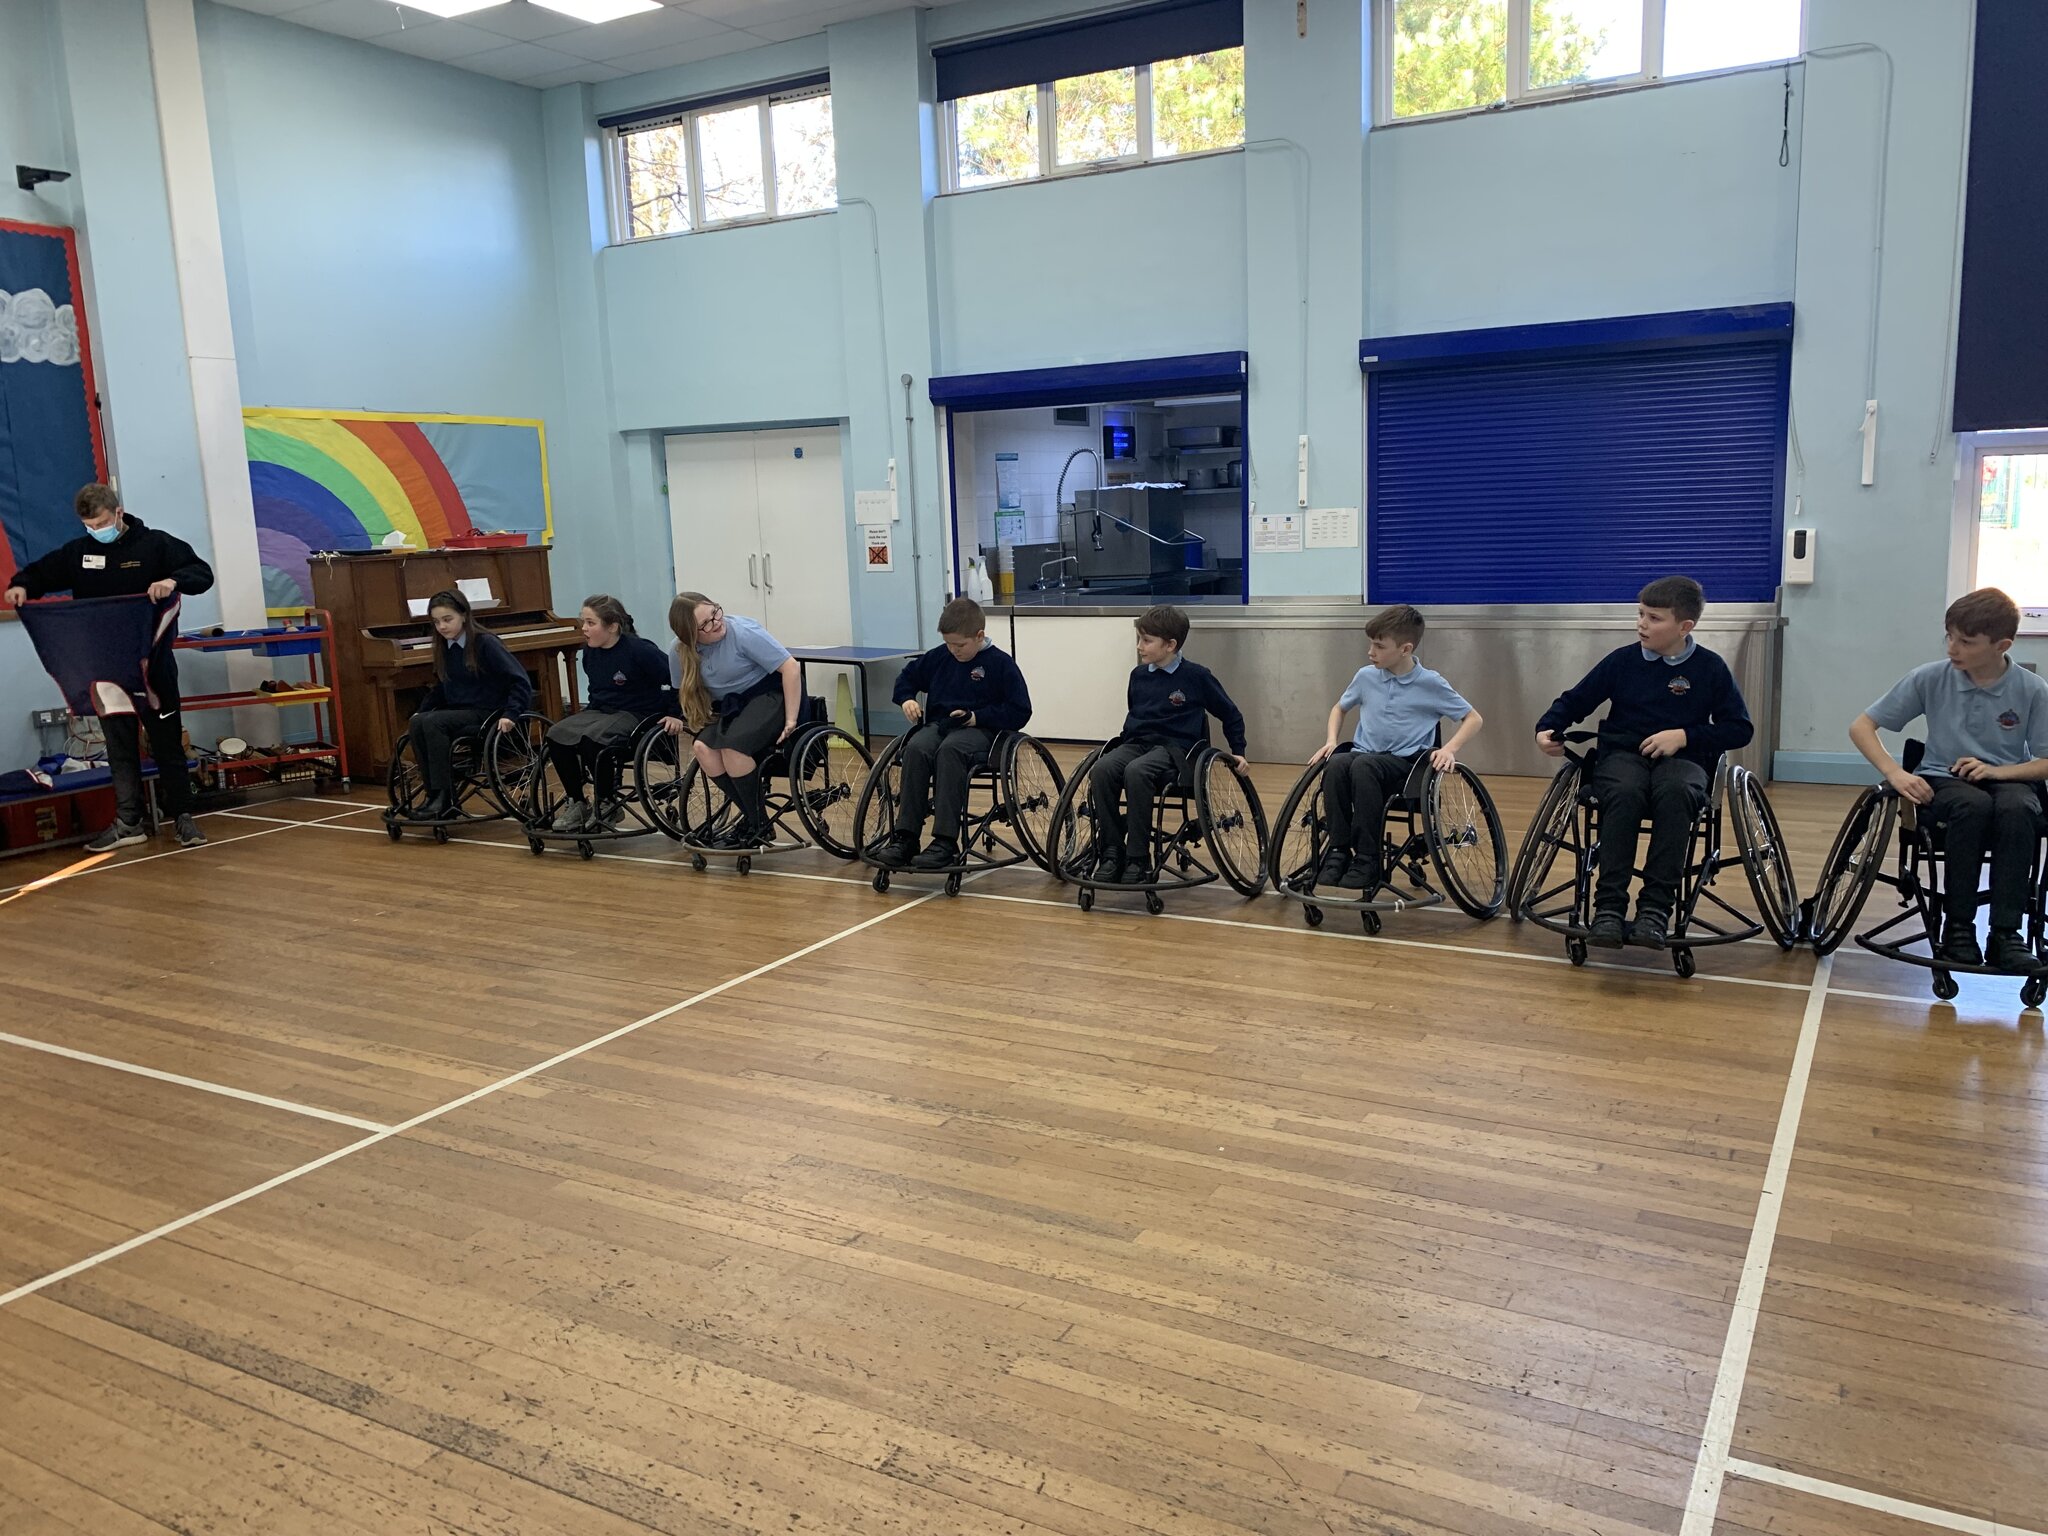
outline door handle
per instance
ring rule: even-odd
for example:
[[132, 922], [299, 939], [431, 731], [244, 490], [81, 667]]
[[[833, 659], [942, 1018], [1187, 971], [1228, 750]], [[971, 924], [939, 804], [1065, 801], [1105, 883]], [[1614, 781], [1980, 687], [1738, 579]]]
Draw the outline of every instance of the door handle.
[[773, 589], [772, 576], [772, 551], [763, 555], [763, 562], [764, 584], [767, 592], [772, 593]]
[[757, 557], [753, 554], [749, 554], [749, 586], [758, 589], [759, 585], [756, 572]]

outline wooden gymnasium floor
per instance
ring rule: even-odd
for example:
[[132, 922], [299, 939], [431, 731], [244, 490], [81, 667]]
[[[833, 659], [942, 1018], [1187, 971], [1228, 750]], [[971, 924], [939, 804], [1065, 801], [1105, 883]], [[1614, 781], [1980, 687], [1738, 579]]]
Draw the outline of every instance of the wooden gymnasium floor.
[[[1826, 965], [1758, 943], [1703, 953], [1693, 982], [1634, 952], [1574, 972], [1551, 935], [1416, 912], [1369, 940], [1341, 913], [1311, 933], [1291, 905], [1196, 892], [1153, 919], [1110, 897], [1090, 916], [1034, 871], [988, 875], [955, 901], [869, 887], [814, 855], [748, 877], [695, 873], [650, 840], [589, 864], [480, 830], [477, 846], [389, 845], [366, 794], [215, 815], [205, 850], [138, 852], [0, 907], [0, 1532], [721, 1533], [1427, 1536], [2018, 1533], [2048, 1530], [2048, 1069], [2040, 1014], [2020, 1015], [2014, 984], [1968, 981], [1956, 1007], [1933, 1004], [1923, 975], [1850, 949]], [[1785, 785], [1774, 797], [1809, 880], [1849, 795]], [[1495, 783], [1515, 839], [1541, 784]], [[60, 866], [56, 858], [0, 864], [9, 886]], [[1271, 806], [1292, 772], [1259, 770]]]

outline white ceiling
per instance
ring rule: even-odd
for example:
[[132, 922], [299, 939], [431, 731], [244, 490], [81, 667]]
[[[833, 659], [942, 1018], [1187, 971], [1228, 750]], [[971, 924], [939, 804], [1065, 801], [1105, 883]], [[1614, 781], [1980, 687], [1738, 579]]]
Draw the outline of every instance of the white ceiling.
[[598, 82], [693, 62], [817, 33], [830, 25], [915, 4], [925, 6], [954, 3], [950, 0], [662, 0], [662, 9], [591, 25], [523, 0], [513, 0], [450, 21], [390, 0], [221, 0], [228, 5], [540, 89], [575, 82]]

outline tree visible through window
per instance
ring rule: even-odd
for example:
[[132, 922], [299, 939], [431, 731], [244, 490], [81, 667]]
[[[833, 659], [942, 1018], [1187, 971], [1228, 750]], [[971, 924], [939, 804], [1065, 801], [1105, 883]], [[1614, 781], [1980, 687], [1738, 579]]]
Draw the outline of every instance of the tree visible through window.
[[955, 129], [955, 182], [963, 188], [1036, 177], [1040, 173], [1036, 86], [1029, 85], [961, 98], [953, 104]]
[[837, 206], [836, 149], [829, 91], [813, 87], [809, 91], [678, 112], [671, 120], [618, 128], [612, 150], [619, 237], [632, 240], [672, 235], [715, 224], [805, 214]]
[[1241, 47], [1156, 62], [1151, 67], [1153, 131], [1152, 155], [1162, 157], [1236, 147], [1244, 142], [1245, 108], [1244, 55]]
[[691, 229], [688, 164], [688, 125], [686, 121], [620, 135], [627, 238], [636, 239], [682, 233]]

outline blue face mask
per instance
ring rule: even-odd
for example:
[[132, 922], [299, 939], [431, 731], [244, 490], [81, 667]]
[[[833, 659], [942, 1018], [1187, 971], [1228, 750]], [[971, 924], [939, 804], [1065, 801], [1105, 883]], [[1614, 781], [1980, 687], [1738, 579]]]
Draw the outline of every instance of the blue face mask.
[[117, 518], [114, 522], [102, 527], [89, 528], [86, 530], [90, 537], [102, 544], [110, 544], [120, 537], [122, 530], [121, 520]]

